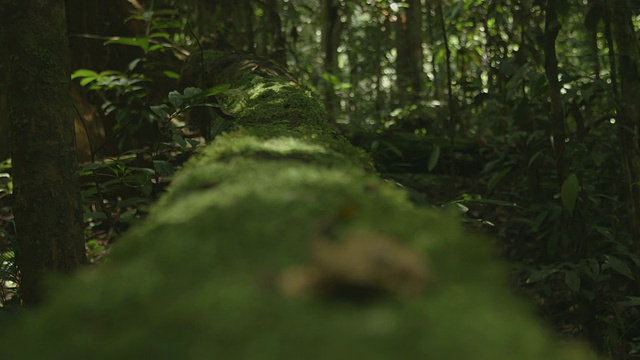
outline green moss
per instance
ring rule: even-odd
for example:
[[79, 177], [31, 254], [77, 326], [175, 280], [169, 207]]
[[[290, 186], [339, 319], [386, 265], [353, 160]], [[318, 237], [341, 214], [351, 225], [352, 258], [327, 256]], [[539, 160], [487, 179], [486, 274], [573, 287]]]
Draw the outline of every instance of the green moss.
[[[291, 84], [269, 91], [269, 80], [258, 77], [265, 85], [244, 100], [245, 107], [236, 107], [241, 125], [219, 138], [190, 161], [175, 178], [171, 190], [157, 203], [148, 219], [120, 240], [106, 264], [58, 284], [50, 304], [28, 315], [25, 320], [0, 337], [0, 346], [10, 359], [132, 358], [245, 359], [471, 359], [478, 360], [523, 359], [594, 359], [582, 347], [561, 345], [535, 319], [530, 308], [508, 291], [504, 268], [493, 258], [487, 241], [464, 232], [453, 215], [412, 206], [403, 192], [364, 169], [371, 162], [363, 153], [350, 147], [326, 122], [316, 105], [303, 106], [300, 114], [286, 110], [287, 101], [278, 101], [278, 94], [302, 91]], [[312, 242], [328, 236], [339, 240], [353, 233], [383, 234], [409, 247], [427, 262], [431, 280], [425, 292], [411, 297], [390, 294], [356, 302], [343, 298], [297, 298], [284, 295], [276, 286], [280, 274], [293, 266], [311, 264]]]

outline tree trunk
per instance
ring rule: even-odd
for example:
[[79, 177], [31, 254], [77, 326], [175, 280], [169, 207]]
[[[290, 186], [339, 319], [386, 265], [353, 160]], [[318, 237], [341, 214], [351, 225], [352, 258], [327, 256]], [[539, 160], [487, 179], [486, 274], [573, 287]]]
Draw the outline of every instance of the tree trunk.
[[[71, 66], [73, 70], [83, 68], [99, 71], [108, 70], [125, 70], [129, 62], [140, 50], [127, 46], [103, 46], [104, 37], [119, 36], [135, 36], [145, 32], [139, 22], [131, 21], [124, 23], [122, 19], [128, 17], [133, 9], [142, 10], [135, 0], [65, 0], [65, 6], [71, 54]], [[75, 85], [71, 90], [73, 102], [78, 109], [75, 122], [77, 148], [80, 161], [91, 161], [94, 154], [93, 150], [105, 144], [105, 130], [110, 133], [114, 124], [112, 119], [108, 119], [105, 127], [101, 121], [105, 120], [99, 115], [98, 107], [90, 103], [80, 85]], [[10, 158], [10, 125], [6, 100], [6, 92], [8, 69], [8, 51], [1, 51], [0, 56], [0, 159]], [[4, 31], [0, 36], [0, 49], [7, 49], [3, 43]], [[115, 153], [115, 146], [108, 145], [111, 154]]]
[[405, 101], [412, 102], [419, 100], [422, 89], [423, 72], [422, 29], [422, 6], [420, 0], [409, 0], [407, 3], [409, 7], [401, 9], [396, 24], [396, 39], [397, 58], [396, 63], [397, 85], [397, 105], [403, 106]]
[[[9, 73], [9, 51], [0, 51], [0, 161], [3, 161], [11, 156], [11, 151], [10, 144], [11, 140], [10, 129], [10, 124], [8, 115], [7, 92]], [[8, 44], [8, 40], [6, 32], [1, 24], [0, 27], [0, 49], [7, 49]], [[4, 3], [0, 3], [0, 19], [7, 19], [8, 14], [6, 8], [2, 9]]]
[[10, 67], [8, 89], [8, 100], [12, 130], [13, 170], [15, 203], [13, 208], [18, 240], [17, 259], [20, 272], [20, 286], [23, 303], [30, 305], [37, 303], [41, 298], [43, 277], [48, 271], [69, 272], [74, 270], [85, 261], [81, 199], [78, 181], [72, 106], [69, 94], [70, 64], [65, 19], [64, 0], [42, 0], [20, 1], [9, 1], [8, 16], [2, 19], [7, 26], [5, 30], [9, 41]]
[[[529, 310], [507, 289], [505, 270], [494, 261], [488, 243], [462, 231], [456, 218], [433, 209], [413, 207], [402, 190], [376, 177], [368, 157], [336, 132], [319, 103], [270, 63], [240, 55], [222, 56], [206, 53], [204, 73], [216, 76], [206, 86], [228, 82], [243, 96], [219, 99], [236, 118], [234, 127], [203, 149], [173, 180], [172, 189], [156, 205], [146, 221], [119, 241], [106, 264], [91, 272], [62, 284], [49, 305], [0, 337], [0, 348], [8, 359], [77, 359], [89, 354], [98, 359], [138, 358], [295, 359], [448, 359], [452, 360], [561, 359], [596, 359], [581, 347], [559, 345], [540, 327]], [[200, 70], [198, 53], [184, 76], [196, 78]]]
[[322, 25], [322, 43], [324, 55], [324, 74], [325, 78], [324, 85], [324, 101], [330, 118], [333, 119], [340, 106], [339, 101], [334, 88], [334, 80], [339, 71], [338, 64], [338, 49], [340, 41], [341, 25], [339, 10], [340, 8], [339, 2], [335, 0], [323, 0]]
[[287, 54], [285, 33], [282, 26], [282, 21], [280, 17], [281, 9], [281, 1], [277, 0], [266, 0], [266, 9], [268, 21], [265, 25], [266, 29], [270, 37], [269, 42], [271, 45], [269, 53], [270, 54], [269, 58], [274, 61], [279, 65], [285, 67], [287, 66]]
[[615, 0], [612, 4], [612, 13], [613, 33], [617, 49], [621, 91], [618, 97], [618, 115], [619, 137], [622, 150], [622, 161], [627, 180], [626, 185], [629, 190], [629, 202], [631, 206], [631, 222], [632, 232], [640, 255], [640, 187], [638, 183], [640, 179], [640, 103], [638, 103], [638, 94], [640, 94], [640, 44], [635, 34], [635, 30], [632, 21], [631, 4], [626, 0]]
[[556, 167], [556, 171], [558, 178], [559, 188], [567, 175], [566, 165], [564, 158], [565, 132], [563, 104], [561, 92], [561, 86], [558, 77], [558, 63], [556, 55], [555, 44], [561, 25], [557, 17], [555, 0], [548, 0], [546, 6], [545, 31], [544, 51], [545, 57], [545, 68], [547, 79], [549, 86], [550, 110], [549, 114], [550, 126], [550, 134], [551, 144], [555, 157]]

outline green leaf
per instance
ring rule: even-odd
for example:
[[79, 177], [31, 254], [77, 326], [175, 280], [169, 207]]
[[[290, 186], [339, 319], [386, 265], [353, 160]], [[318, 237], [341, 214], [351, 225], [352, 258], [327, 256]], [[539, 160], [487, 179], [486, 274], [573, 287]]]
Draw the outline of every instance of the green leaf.
[[166, 70], [162, 72], [167, 78], [174, 79], [179, 79], [180, 77], [181, 76], [177, 73], [172, 71]]
[[601, 235], [607, 240], [613, 241], [614, 240], [614, 236], [611, 232], [611, 230], [605, 227], [595, 225], [597, 226], [593, 226], [593, 230], [597, 231], [600, 235]]
[[139, 211], [135, 208], [126, 211], [121, 214], [120, 215], [120, 219], [125, 221], [129, 221], [133, 219], [137, 213]]
[[161, 50], [165, 48], [166, 47], [160, 44], [156, 44], [149, 47], [148, 51], [151, 52], [158, 50]]
[[183, 96], [177, 91], [171, 91], [168, 95], [168, 99], [171, 104], [176, 108], [179, 108], [181, 104], [182, 106], [183, 100]]
[[98, 77], [98, 73], [92, 70], [86, 69], [79, 69], [77, 70], [71, 74], [71, 78], [72, 80], [78, 78], [85, 78], [90, 77], [94, 79]]
[[389, 149], [395, 154], [399, 157], [403, 157], [404, 156], [401, 150], [393, 144], [391, 142], [385, 141], [381, 141], [382, 144], [386, 145], [388, 149]]
[[184, 137], [178, 134], [173, 134], [171, 139], [183, 148], [185, 148], [187, 147], [187, 143], [184, 138]]
[[154, 160], [153, 163], [154, 169], [156, 170], [157, 174], [163, 177], [169, 177], [174, 174], [175, 170], [173, 166], [173, 165], [166, 161], [156, 160]]
[[143, 59], [141, 58], [136, 58], [128, 64], [128, 67], [129, 71], [133, 71]]
[[636, 296], [626, 296], [626, 299], [627, 300], [618, 302], [619, 305], [624, 306], [640, 306], [640, 297]]
[[340, 84], [340, 79], [336, 76], [328, 73], [324, 73], [322, 76], [324, 80], [328, 83], [333, 85], [334, 86], [339, 86]]
[[168, 108], [168, 106], [163, 104], [164, 105], [155, 105], [150, 107], [151, 111], [161, 119], [165, 119], [169, 117], [169, 113], [167, 112]]
[[574, 174], [570, 174], [564, 181], [562, 185], [561, 192], [561, 197], [562, 203], [565, 209], [572, 215], [574, 210], [580, 188], [577, 176]]
[[[184, 27], [184, 24], [178, 21], [160, 21], [151, 26], [151, 30], [166, 29], [178, 29]], [[150, 36], [152, 36], [159, 33], [155, 33]], [[163, 33], [164, 34], [168, 35], [169, 34]]]
[[579, 268], [581, 272], [589, 277], [596, 282], [602, 280], [601, 272], [601, 268], [600, 263], [595, 259], [591, 258], [589, 259], [581, 259]]
[[113, 39], [108, 40], [104, 43], [105, 45], [110, 44], [118, 44], [122, 45], [139, 47], [140, 48], [147, 52], [149, 48], [149, 42], [147, 38], [141, 38], [121, 37], [117, 37]]
[[131, 20], [137, 20], [144, 21], [145, 19], [144, 15], [140, 14], [135, 14], [130, 16], [126, 18], [125, 18], [124, 22], [126, 23], [130, 21]]
[[186, 140], [189, 145], [193, 148], [194, 148], [199, 145], [200, 145], [200, 141], [192, 139], [188, 139]]
[[436, 145], [429, 157], [428, 166], [428, 170], [431, 171], [436, 167], [439, 161], [441, 149], [439, 148], [441, 147]]
[[81, 79], [80, 84], [81, 86], [85, 86], [90, 83], [96, 80], [96, 78], [90, 77], [86, 77]]
[[149, 38], [160, 38], [169, 40], [170, 39], [170, 35], [168, 33], [164, 32], [154, 32], [156, 33], [151, 33], [149, 36]]
[[203, 91], [199, 96], [206, 97], [219, 94], [224, 92], [230, 89], [231, 86], [228, 84], [220, 84], [222, 85], [215, 86], [207, 89]]
[[184, 98], [192, 98], [198, 95], [198, 94], [202, 93], [202, 89], [194, 87], [187, 87], [184, 91]]
[[12, 168], [12, 162], [11, 158], [9, 158], [3, 161], [0, 161], [0, 171], [10, 169]]
[[567, 287], [571, 290], [575, 292], [579, 292], [581, 283], [579, 274], [576, 271], [572, 270], [568, 270], [566, 271], [565, 272], [565, 283]]
[[90, 163], [83, 166], [80, 171], [83, 172], [95, 170], [109, 167], [109, 165], [102, 163]]
[[629, 265], [619, 258], [608, 254], [605, 258], [606, 258], [605, 266], [623, 275], [632, 280], [636, 280]]

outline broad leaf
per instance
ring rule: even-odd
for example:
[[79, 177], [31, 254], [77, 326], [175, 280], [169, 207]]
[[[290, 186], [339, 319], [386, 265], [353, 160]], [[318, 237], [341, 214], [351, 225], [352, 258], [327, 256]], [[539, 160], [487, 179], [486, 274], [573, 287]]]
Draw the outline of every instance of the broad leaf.
[[175, 170], [172, 164], [166, 161], [160, 160], [154, 160], [153, 163], [154, 169], [156, 170], [157, 174], [163, 177], [168, 177], [172, 175], [175, 171]]
[[202, 90], [200, 88], [192, 87], [187, 87], [184, 91], [184, 97], [187, 98], [191, 98], [196, 96], [201, 93], [202, 93]]
[[182, 105], [183, 101], [183, 96], [177, 91], [171, 91], [168, 95], [168, 99], [171, 104], [176, 108], [178, 108]]
[[611, 255], [607, 255], [606, 258], [607, 260], [605, 264], [607, 266], [618, 273], [623, 275], [632, 280], [636, 280], [629, 265], [619, 258]]
[[574, 211], [576, 202], [580, 187], [577, 176], [574, 174], [570, 174], [564, 181], [562, 185], [561, 192], [561, 197], [562, 203], [565, 209], [572, 215]]
[[98, 73], [92, 70], [86, 69], [79, 69], [72, 73], [71, 78], [71, 79], [82, 78], [86, 78], [90, 77], [96, 79], [94, 78], [98, 77]]
[[441, 151], [440, 146], [435, 146], [435, 147], [431, 153], [429, 158], [428, 165], [428, 170], [431, 171], [436, 167], [439, 161], [440, 157], [440, 153]]
[[104, 43], [105, 45], [110, 44], [117, 44], [131, 46], [135, 46], [140, 48], [147, 52], [149, 48], [149, 42], [147, 38], [142, 38], [120, 37], [116, 37], [110, 40], [109, 40]]
[[571, 290], [577, 293], [580, 289], [581, 282], [579, 274], [576, 271], [572, 270], [569, 270], [565, 271], [565, 283], [567, 287]]

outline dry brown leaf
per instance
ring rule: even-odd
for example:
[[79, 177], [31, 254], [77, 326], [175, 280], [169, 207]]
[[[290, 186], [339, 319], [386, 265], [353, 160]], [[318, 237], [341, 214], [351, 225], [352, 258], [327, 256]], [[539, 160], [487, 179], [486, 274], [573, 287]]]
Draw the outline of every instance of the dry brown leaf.
[[291, 267], [282, 272], [277, 281], [279, 290], [287, 296], [300, 297], [325, 296], [335, 297], [357, 295], [366, 295], [382, 293], [404, 296], [415, 295], [424, 292], [430, 280], [428, 265], [422, 254], [389, 236], [378, 234], [354, 233], [337, 240], [321, 237], [311, 241], [311, 265]]

